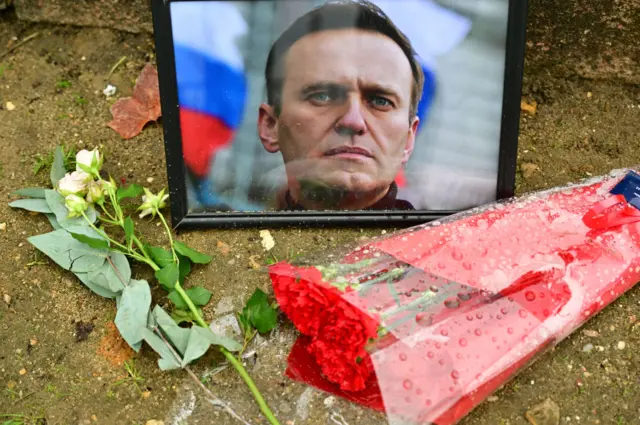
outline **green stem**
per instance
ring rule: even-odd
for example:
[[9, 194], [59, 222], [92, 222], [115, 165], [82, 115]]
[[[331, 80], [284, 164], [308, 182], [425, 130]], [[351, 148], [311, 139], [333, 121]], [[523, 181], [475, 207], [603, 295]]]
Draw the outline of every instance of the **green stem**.
[[173, 259], [176, 260], [178, 259], [174, 248], [173, 243], [172, 233], [162, 213], [158, 212], [158, 216], [159, 216], [164, 226], [168, 236], [170, 243]]
[[259, 406], [261, 411], [267, 419], [271, 425], [280, 425], [280, 424], [265, 401], [260, 392], [242, 364], [227, 350], [223, 347], [219, 347], [221, 351], [226, 358], [234, 367], [243, 379], [249, 388]]
[[241, 361], [242, 355], [246, 349], [251, 340], [255, 337], [258, 331], [256, 330], [255, 330], [252, 335], [248, 338], [245, 339], [243, 346], [239, 353], [237, 357], [239, 361]]
[[[219, 347], [224, 356], [225, 356], [238, 372], [249, 388], [259, 406], [261, 411], [267, 419], [272, 425], [280, 425], [280, 424], [268, 406], [254, 382], [240, 361], [234, 357], [234, 355], [223, 347]], [[198, 312], [196, 307], [178, 282], [177, 281], [174, 290], [178, 292], [193, 314], [195, 319], [199, 326], [209, 329], [209, 327]]]
[[116, 218], [112, 216], [104, 206], [104, 204], [100, 204], [101, 209], [103, 210], [105, 214], [109, 217], [110, 220], [116, 224], [119, 224], [116, 219]]
[[135, 234], [133, 236], [132, 234], [132, 239], [146, 258], [147, 258], [151, 261], [153, 261], [149, 255], [144, 247], [144, 246]]

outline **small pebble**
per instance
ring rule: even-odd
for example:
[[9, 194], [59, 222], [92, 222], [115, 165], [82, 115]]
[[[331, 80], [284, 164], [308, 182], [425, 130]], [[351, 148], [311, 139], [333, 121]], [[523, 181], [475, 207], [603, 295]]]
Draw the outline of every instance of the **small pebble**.
[[0, 223], [0, 230], [2, 231], [6, 231], [7, 225], [4, 221], [3, 223]]
[[582, 350], [584, 352], [589, 352], [593, 350], [594, 349], [594, 345], [590, 343], [589, 343], [585, 345], [584, 346]]
[[335, 402], [335, 398], [333, 396], [329, 396], [323, 402], [326, 407], [329, 408], [333, 406]]
[[112, 96], [116, 93], [116, 89], [117, 90], [115, 86], [109, 84], [103, 91], [103, 94], [108, 97]]
[[20, 370], [19, 373], [21, 375], [25, 375], [27, 372], [28, 371], [24, 368]]
[[153, 177], [149, 177], [145, 180], [149, 183], [151, 183], [155, 180], [154, 179]]
[[499, 397], [494, 395], [487, 397], [487, 401], [491, 402], [495, 402], [499, 400]]
[[16, 108], [14, 104], [12, 102], [8, 101], [7, 103], [6, 101], [5, 108], [9, 111], [11, 111], [15, 109]]
[[8, 294], [4, 294], [3, 299], [4, 297], [4, 300], [7, 305], [11, 304], [12, 299], [10, 295]]
[[164, 425], [164, 422], [160, 420], [150, 420], [146, 422], [145, 425]]
[[618, 350], [621, 350], [625, 349], [626, 345], [627, 344], [623, 341], [619, 341], [617, 345]]

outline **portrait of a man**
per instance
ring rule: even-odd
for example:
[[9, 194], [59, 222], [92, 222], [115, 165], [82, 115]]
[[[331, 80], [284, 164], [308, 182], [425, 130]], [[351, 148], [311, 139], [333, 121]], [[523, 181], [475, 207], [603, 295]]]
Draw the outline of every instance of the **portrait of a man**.
[[288, 184], [281, 195], [279, 209], [310, 210], [337, 209], [342, 210], [393, 209], [410, 210], [414, 207], [408, 202], [397, 198], [396, 176], [412, 154], [419, 121], [416, 112], [424, 82], [424, 76], [409, 40], [377, 6], [365, 1], [344, 1], [324, 4], [297, 19], [273, 44], [268, 57], [265, 71], [267, 102], [260, 105], [258, 119], [258, 135], [266, 151], [282, 154]]

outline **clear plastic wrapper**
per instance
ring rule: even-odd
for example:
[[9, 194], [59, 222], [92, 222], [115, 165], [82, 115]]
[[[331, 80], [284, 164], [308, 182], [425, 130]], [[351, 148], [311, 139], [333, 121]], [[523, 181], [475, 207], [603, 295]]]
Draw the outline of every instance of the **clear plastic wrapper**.
[[270, 269], [274, 292], [282, 310], [302, 334], [289, 355], [287, 376], [387, 414], [389, 425], [420, 424], [453, 425], [526, 366], [640, 281], [640, 177], [632, 170], [617, 170], [606, 176], [489, 205], [381, 237], [339, 254], [333, 253], [330, 262], [317, 262], [311, 265], [275, 264]]

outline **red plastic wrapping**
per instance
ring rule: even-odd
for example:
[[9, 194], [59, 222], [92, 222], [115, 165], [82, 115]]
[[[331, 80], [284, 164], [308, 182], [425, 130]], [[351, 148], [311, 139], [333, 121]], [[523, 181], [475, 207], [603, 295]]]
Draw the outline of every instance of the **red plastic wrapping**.
[[[288, 376], [349, 400], [386, 413], [390, 424], [455, 424], [492, 393], [549, 348], [565, 338], [640, 280], [640, 210], [622, 195], [610, 193], [625, 173], [617, 172], [587, 182], [483, 207], [436, 222], [414, 227], [358, 247], [331, 264], [297, 268], [280, 262], [270, 270], [276, 296], [283, 310], [303, 334], [289, 356]], [[305, 315], [309, 304], [294, 303], [300, 290], [314, 306], [312, 314]], [[342, 331], [342, 340], [333, 336]], [[308, 298], [310, 291], [319, 296]]]

